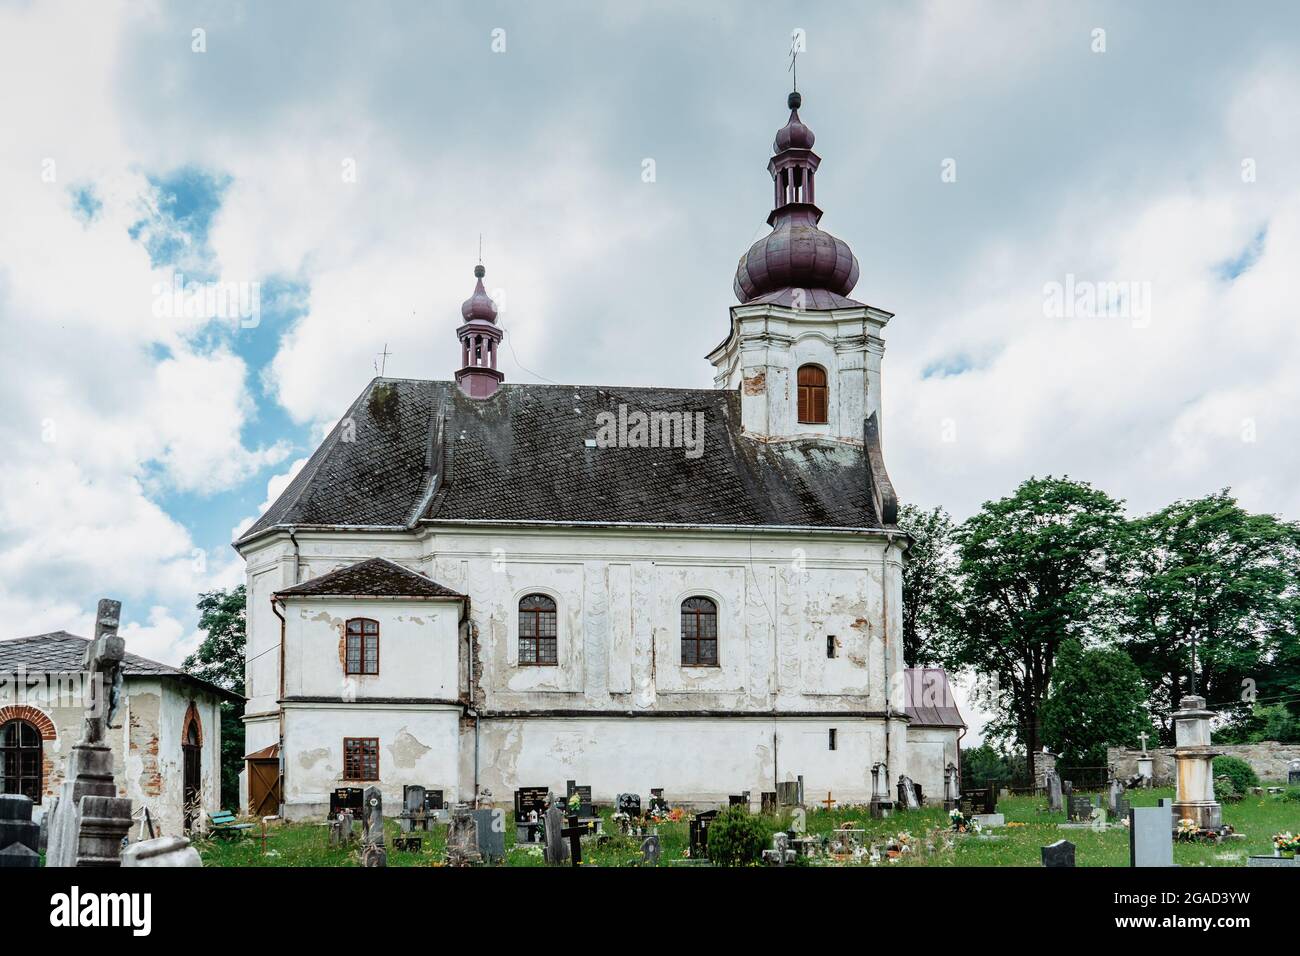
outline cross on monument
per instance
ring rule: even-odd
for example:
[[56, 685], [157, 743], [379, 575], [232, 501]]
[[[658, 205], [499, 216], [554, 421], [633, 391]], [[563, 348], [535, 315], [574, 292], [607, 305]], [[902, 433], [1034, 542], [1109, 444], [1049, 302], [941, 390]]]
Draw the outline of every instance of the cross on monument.
[[828, 791], [826, 799], [820, 802], [824, 804], [827, 811], [829, 812], [836, 803], [832, 796], [831, 791]]
[[1190, 660], [1190, 677], [1191, 695], [1197, 695], [1197, 679], [1196, 675], [1197, 657], [1197, 644], [1195, 630], [1191, 635]]
[[576, 814], [567, 817], [568, 825], [560, 830], [561, 837], [568, 837], [570, 842], [571, 860], [572, 866], [576, 867], [581, 864], [581, 835], [587, 831], [587, 824], [579, 824], [579, 819]]
[[123, 680], [121, 665], [125, 654], [125, 641], [118, 634], [121, 602], [102, 598], [97, 607], [94, 640], [87, 645], [83, 657], [83, 668], [89, 679], [89, 703], [85, 711], [84, 743], [95, 745], [103, 742], [106, 728], [110, 727], [119, 710]]
[[1141, 742], [1143, 755], [1145, 756], [1147, 752], [1147, 741], [1149, 738], [1149, 734], [1145, 732], [1138, 734], [1138, 737]]

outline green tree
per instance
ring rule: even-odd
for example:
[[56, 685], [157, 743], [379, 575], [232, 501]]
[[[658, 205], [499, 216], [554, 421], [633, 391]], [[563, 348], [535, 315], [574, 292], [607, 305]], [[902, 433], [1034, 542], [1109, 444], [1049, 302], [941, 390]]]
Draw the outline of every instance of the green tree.
[[1026, 751], [1027, 772], [1032, 779], [1041, 742], [1040, 710], [1049, 690], [1057, 649], [1068, 637], [1082, 638], [1103, 628], [1112, 596], [1113, 554], [1122, 520], [1119, 502], [1088, 484], [1050, 477], [1025, 480], [1011, 496], [984, 504], [979, 511], [960, 526], [955, 535], [960, 561], [955, 623], [946, 645], [945, 664], [956, 669], [972, 669], [983, 677], [979, 696], [1000, 716], [986, 732], [986, 737], [1013, 736]]
[[[196, 607], [200, 610], [199, 628], [207, 634], [196, 651], [185, 659], [182, 666], [187, 673], [240, 695], [244, 695], [244, 657], [246, 641], [246, 600], [245, 587], [241, 585], [229, 591], [219, 590], [200, 594]], [[237, 806], [239, 789], [238, 775], [243, 766], [245, 736], [243, 723], [244, 703], [225, 701], [221, 704], [221, 789], [223, 806]]]
[[1247, 513], [1226, 490], [1191, 501], [1177, 501], [1153, 514], [1130, 522], [1127, 531], [1127, 598], [1124, 631], [1128, 636], [1128, 650], [1153, 688], [1152, 709], [1161, 723], [1164, 742], [1172, 742], [1171, 713], [1191, 687], [1192, 656], [1195, 645], [1197, 691], [1227, 720], [1248, 720], [1253, 702], [1252, 690], [1261, 679], [1268, 683], [1275, 661], [1294, 657], [1297, 614], [1297, 563], [1300, 559], [1300, 526], [1270, 516]]
[[912, 667], [930, 666], [942, 660], [942, 638], [956, 592], [956, 553], [953, 541], [954, 522], [940, 506], [926, 512], [909, 504], [900, 509], [898, 524], [914, 539], [906, 552], [903, 576], [902, 632], [905, 662]]
[[1108, 745], [1134, 747], [1140, 744], [1139, 734], [1152, 732], [1152, 722], [1146, 708], [1149, 691], [1138, 668], [1122, 649], [1111, 647], [1084, 648], [1077, 640], [1062, 643], [1058, 653], [1049, 695], [1042, 707], [1043, 737], [1045, 744], [1060, 755], [1062, 769], [1106, 766]]
[[981, 787], [989, 784], [996, 785], [1008, 784], [1013, 780], [1015, 767], [1012, 760], [986, 742], [976, 747], [962, 749], [960, 753], [960, 772], [963, 787]]

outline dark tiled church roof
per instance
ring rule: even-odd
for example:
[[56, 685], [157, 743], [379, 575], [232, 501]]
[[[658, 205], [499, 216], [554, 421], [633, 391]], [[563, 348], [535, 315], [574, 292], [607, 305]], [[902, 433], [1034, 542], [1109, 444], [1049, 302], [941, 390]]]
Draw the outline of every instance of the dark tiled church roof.
[[[448, 381], [374, 379], [273, 505], [240, 539], [241, 543], [274, 526], [334, 525], [395, 528], [412, 527], [421, 519], [880, 528], [871, 471], [881, 472], [860, 446], [821, 440], [764, 443], [741, 438], [740, 395], [728, 390], [504, 384], [491, 398], [470, 400]], [[629, 411], [703, 413], [704, 454], [688, 459], [683, 448], [593, 448], [601, 412], [618, 413], [621, 404]]]
[[278, 596], [319, 596], [424, 597], [440, 597], [459, 598], [463, 595], [431, 580], [427, 577], [384, 558], [372, 558], [337, 570], [278, 592]]
[[[83, 658], [89, 640], [63, 631], [57, 631], [31, 636], [0, 640], [0, 673], [14, 673], [20, 666], [30, 673], [71, 673], [81, 671]], [[153, 676], [178, 679], [189, 682], [222, 696], [232, 699], [239, 699], [237, 695], [174, 667], [127, 652], [123, 661], [123, 673], [127, 676]]]

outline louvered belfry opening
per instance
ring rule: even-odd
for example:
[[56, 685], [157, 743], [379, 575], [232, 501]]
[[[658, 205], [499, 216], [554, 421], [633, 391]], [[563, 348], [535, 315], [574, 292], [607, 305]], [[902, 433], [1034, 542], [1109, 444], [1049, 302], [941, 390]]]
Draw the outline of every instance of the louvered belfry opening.
[[798, 397], [798, 418], [800, 423], [811, 424], [824, 424], [828, 422], [828, 388], [826, 371], [822, 367], [810, 364], [799, 367], [797, 375]]

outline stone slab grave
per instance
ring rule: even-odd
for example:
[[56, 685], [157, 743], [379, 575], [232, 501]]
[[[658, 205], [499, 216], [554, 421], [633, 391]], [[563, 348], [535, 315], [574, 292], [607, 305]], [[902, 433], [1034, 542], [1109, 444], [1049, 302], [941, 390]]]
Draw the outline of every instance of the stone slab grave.
[[802, 789], [801, 784], [798, 780], [777, 782], [776, 787], [776, 802], [779, 807], [793, 807], [802, 804]]
[[624, 814], [631, 818], [639, 818], [642, 814], [640, 794], [631, 793], [620, 793], [616, 795], [615, 806], [616, 813]]
[[496, 863], [505, 859], [505, 812], [497, 808], [481, 808], [472, 811], [476, 826], [477, 847], [484, 862]]
[[651, 834], [645, 837], [641, 845], [642, 859], [642, 865], [655, 866], [659, 864], [661, 856], [661, 848], [660, 839], [658, 834]]
[[584, 819], [591, 819], [596, 815], [592, 798], [592, 788], [588, 785], [579, 785], [573, 780], [567, 780], [566, 785], [566, 800], [570, 799], [577, 793], [579, 801], [577, 816]]
[[1090, 822], [1094, 806], [1090, 798], [1086, 795], [1078, 795], [1072, 794], [1067, 805], [1067, 821], [1076, 824]]
[[898, 806], [904, 809], [911, 810], [920, 809], [921, 805], [920, 788], [906, 775], [902, 775], [897, 782], [898, 800]]
[[719, 811], [711, 810], [696, 814], [689, 824], [689, 850], [690, 858], [694, 860], [708, 859], [707, 848], [707, 832], [709, 827], [718, 815]]
[[0, 798], [0, 868], [33, 868], [39, 866], [40, 826], [32, 821], [33, 801], [29, 797], [19, 794], [2, 794]]
[[365, 789], [363, 797], [363, 833], [360, 860], [362, 866], [369, 868], [382, 868], [387, 866], [387, 855], [385, 845], [382, 793], [378, 787], [370, 786]]
[[1003, 827], [1006, 825], [1005, 816], [1001, 813], [994, 813], [990, 814], [980, 813], [972, 815], [972, 820], [984, 829]]
[[403, 785], [403, 809], [398, 818], [399, 829], [404, 833], [409, 833], [415, 830], [427, 831], [429, 827], [429, 818], [426, 788], [420, 785]]
[[1300, 786], [1300, 760], [1291, 760], [1288, 766], [1288, 786]]
[[451, 867], [461, 867], [474, 865], [481, 862], [482, 858], [478, 848], [477, 821], [468, 805], [458, 804], [451, 810], [448, 828], [445, 853], [446, 864]]
[[1063, 839], [1041, 848], [1042, 866], [1050, 868], [1073, 868], [1075, 864], [1075, 846], [1072, 842]]
[[1130, 809], [1130, 865], [1134, 867], [1174, 867], [1173, 854], [1172, 802], [1163, 798], [1156, 807], [1135, 807]]
[[1054, 769], [1046, 772], [1045, 785], [1048, 802], [1048, 812], [1061, 812], [1063, 808], [1063, 796], [1061, 779]]
[[1247, 866], [1252, 867], [1295, 867], [1300, 866], [1300, 857], [1296, 858], [1292, 858], [1272, 855], [1252, 855], [1247, 858]]
[[993, 814], [997, 812], [996, 794], [994, 788], [990, 787], [962, 789], [959, 805], [962, 812], [967, 815], [980, 814]]
[[521, 787], [514, 792], [514, 816], [517, 843], [542, 843], [543, 821], [549, 805], [549, 787]]
[[107, 730], [120, 726], [114, 722], [121, 716], [125, 641], [117, 634], [121, 607], [120, 601], [103, 599], [98, 602], [93, 640], [86, 647], [81, 665], [87, 679], [85, 712], [81, 740], [71, 749], [66, 775], [54, 807], [50, 810], [49, 841], [46, 857], [46, 866], [87, 866], [110, 867], [120, 865], [121, 844], [132, 826], [132, 801], [117, 796], [112, 749], [106, 743]]

